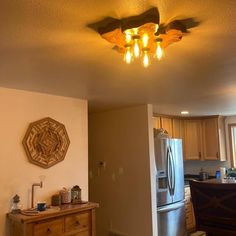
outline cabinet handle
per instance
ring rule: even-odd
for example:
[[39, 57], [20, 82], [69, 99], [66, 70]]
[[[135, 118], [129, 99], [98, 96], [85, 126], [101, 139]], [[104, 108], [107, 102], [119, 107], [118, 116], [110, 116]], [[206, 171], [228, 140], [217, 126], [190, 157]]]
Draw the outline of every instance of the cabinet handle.
[[51, 234], [52, 233], [50, 228], [47, 229], [47, 234]]
[[201, 158], [201, 152], [199, 152], [199, 158]]
[[216, 157], [218, 160], [219, 156], [219, 153], [217, 151], [216, 153]]

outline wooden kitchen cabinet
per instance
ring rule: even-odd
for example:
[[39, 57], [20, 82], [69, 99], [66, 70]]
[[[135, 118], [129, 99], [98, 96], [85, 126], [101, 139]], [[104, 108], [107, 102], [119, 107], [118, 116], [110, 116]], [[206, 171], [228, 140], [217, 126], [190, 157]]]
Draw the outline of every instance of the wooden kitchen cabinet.
[[203, 141], [204, 159], [207, 160], [218, 160], [219, 156], [219, 148], [218, 129], [218, 119], [216, 118], [210, 118], [208, 119], [204, 119], [202, 125], [203, 123]]
[[225, 161], [226, 159], [225, 129], [225, 122], [224, 117], [218, 116], [182, 118], [174, 117], [163, 116], [159, 115], [160, 116], [153, 117], [153, 124], [154, 128], [161, 128], [165, 129], [168, 133], [170, 138], [178, 138], [183, 140], [183, 148], [184, 160], [216, 160]]
[[190, 119], [188, 120], [184, 120], [184, 146], [185, 154], [184, 159], [187, 160], [200, 160], [202, 157], [202, 125], [201, 120], [194, 120]]
[[173, 136], [173, 132], [172, 119], [167, 117], [161, 117], [161, 128], [162, 128], [167, 131], [170, 138], [174, 137]]
[[186, 187], [185, 188], [185, 211], [186, 221], [186, 225], [187, 231], [192, 231], [195, 227], [195, 219], [193, 206], [191, 200], [191, 196], [190, 187], [188, 186]]
[[203, 129], [203, 149], [204, 157], [203, 155], [204, 160], [219, 160], [223, 161], [226, 160], [225, 147], [224, 118], [222, 117], [214, 117], [212, 118], [207, 118], [203, 119], [202, 123]]
[[172, 119], [173, 129], [173, 138], [182, 139], [184, 139], [184, 120], [182, 119], [174, 118]]
[[161, 117], [153, 117], [153, 127], [156, 129], [160, 129], [161, 127]]
[[153, 117], [153, 127], [157, 129], [158, 129], [162, 128], [168, 132], [170, 138], [171, 137], [172, 137], [173, 128], [172, 127], [172, 119], [168, 117], [156, 116], [157, 117]]
[[6, 216], [8, 216], [10, 231], [10, 236], [44, 236], [48, 235], [53, 236], [96, 236], [95, 223], [95, 209], [99, 205], [95, 203], [85, 203], [87, 204], [69, 205], [63, 205], [60, 207], [54, 207], [44, 212], [40, 212], [38, 215], [32, 216], [28, 216], [20, 214], [14, 214], [10, 213]]

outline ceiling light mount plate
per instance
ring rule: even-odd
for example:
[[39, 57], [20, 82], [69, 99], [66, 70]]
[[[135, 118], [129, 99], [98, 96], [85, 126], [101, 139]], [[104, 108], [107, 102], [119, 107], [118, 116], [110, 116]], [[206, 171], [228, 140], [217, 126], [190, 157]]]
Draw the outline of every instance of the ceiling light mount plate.
[[146, 24], [157, 25], [158, 25], [160, 20], [159, 13], [158, 9], [155, 7], [153, 7], [143, 13], [139, 15], [132, 16], [125, 18], [121, 19], [120, 22], [121, 31], [124, 32], [129, 29], [138, 28]]

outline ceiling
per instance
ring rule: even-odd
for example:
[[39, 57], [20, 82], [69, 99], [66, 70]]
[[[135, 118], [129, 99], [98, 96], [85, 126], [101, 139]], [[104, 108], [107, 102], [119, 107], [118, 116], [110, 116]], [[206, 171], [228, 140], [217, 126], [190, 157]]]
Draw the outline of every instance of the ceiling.
[[[95, 111], [146, 103], [155, 104], [155, 113], [178, 114], [182, 110], [189, 110], [191, 115], [230, 114], [236, 114], [236, 0], [157, 0], [153, 1], [135, 0], [124, 1], [116, 0], [58, 0], [54, 1], [42, 0], [0, 0], [0, 86], [80, 98], [88, 99], [91, 112]], [[179, 42], [167, 48], [165, 58], [159, 62], [154, 61], [147, 69], [141, 66], [139, 62], [129, 65], [125, 64], [120, 54], [112, 49], [112, 45], [105, 41], [97, 33], [87, 26], [108, 16], [118, 18], [139, 14], [154, 6], [159, 8], [161, 21], [167, 23], [174, 18], [179, 19], [193, 17], [201, 22], [199, 26], [191, 29], [191, 33], [185, 37]]]

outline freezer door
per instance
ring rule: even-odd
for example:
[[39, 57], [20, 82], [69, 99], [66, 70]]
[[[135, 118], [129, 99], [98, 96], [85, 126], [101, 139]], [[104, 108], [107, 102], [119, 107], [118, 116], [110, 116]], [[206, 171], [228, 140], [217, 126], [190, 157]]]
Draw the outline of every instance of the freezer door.
[[168, 162], [170, 154], [169, 151], [169, 139], [164, 139], [156, 138], [154, 139], [155, 149], [155, 155], [157, 174], [156, 180], [157, 186], [157, 206], [167, 205], [172, 203], [172, 197], [170, 193], [170, 175], [169, 177], [170, 169], [170, 162]]
[[182, 140], [180, 139], [170, 139], [170, 157], [172, 165], [172, 185], [173, 203], [178, 202], [184, 200], [184, 182], [183, 163], [182, 143]]
[[158, 231], [158, 236], [185, 236], [186, 234], [185, 212], [185, 206], [183, 201], [178, 203], [172, 204], [168, 206], [157, 208]]

